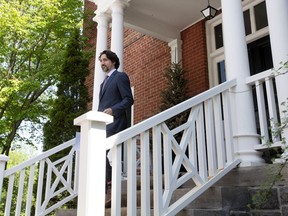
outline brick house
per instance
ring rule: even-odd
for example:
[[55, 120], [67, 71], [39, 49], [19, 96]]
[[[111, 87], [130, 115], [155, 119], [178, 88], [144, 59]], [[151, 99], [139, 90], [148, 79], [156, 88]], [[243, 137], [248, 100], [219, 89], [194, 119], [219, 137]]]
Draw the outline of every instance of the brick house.
[[[135, 101], [134, 110], [134, 124], [154, 115], [160, 111], [160, 107], [161, 99], [160, 92], [165, 89], [165, 81], [163, 75], [165, 68], [169, 67], [172, 59], [171, 52], [171, 48], [168, 41], [164, 41], [144, 33], [139, 32], [125, 26], [124, 33], [124, 71], [128, 73], [134, 90]], [[202, 19], [200, 15], [201, 20], [194, 25], [188, 27], [181, 32], [181, 37], [183, 42], [182, 46], [183, 52], [182, 64], [185, 71], [185, 79], [189, 80], [187, 87], [188, 95], [191, 97], [208, 89], [209, 85], [205, 31], [205, 19]], [[90, 35], [88, 35], [92, 50], [96, 48], [96, 22], [89, 26], [89, 31], [83, 32]], [[91, 97], [93, 94], [93, 84], [95, 64], [93, 59], [90, 66], [91, 73], [87, 80]], [[90, 1], [85, 1], [85, 7], [87, 11], [94, 12], [96, 8], [95, 4]], [[108, 45], [111, 40], [111, 31], [108, 32]], [[91, 24], [91, 17], [86, 21]], [[92, 109], [92, 102], [89, 107]], [[193, 52], [197, 49], [197, 53]]]
[[[121, 64], [119, 69], [128, 73], [130, 77], [135, 99], [133, 110], [133, 124], [138, 123], [158, 113], [161, 102], [160, 92], [165, 89], [163, 71], [173, 62], [181, 61], [185, 78], [188, 82], [187, 88], [188, 96], [192, 97], [228, 80], [235, 78], [242, 81], [244, 85], [239, 86], [234, 90], [237, 92], [236, 107], [241, 108], [237, 113], [246, 113], [246, 115], [235, 117], [241, 120], [233, 127], [238, 128], [237, 147], [239, 153], [248, 158], [248, 164], [252, 161], [259, 163], [259, 154], [255, 152], [252, 144], [248, 149], [242, 142], [248, 142], [241, 136], [245, 133], [251, 134], [249, 143], [259, 144], [259, 137], [260, 129], [256, 104], [252, 91], [243, 97], [240, 92], [250, 91], [253, 86], [245, 84], [247, 77], [280, 67], [280, 62], [287, 62], [287, 49], [286, 33], [287, 19], [277, 18], [276, 14], [280, 7], [287, 7], [287, 0], [282, 0], [276, 5], [268, 1], [258, 0], [254, 1], [250, 0], [231, 2], [227, 0], [210, 2], [212, 6], [218, 9], [217, 15], [212, 19], [208, 20], [203, 17], [200, 11], [208, 5], [205, 1], [185, 1], [180, 3], [173, 1], [154, 1], [128, 0], [106, 1], [98, 0], [90, 1], [86, 0], [85, 5], [86, 11], [90, 11], [91, 16], [86, 19], [84, 32], [89, 38], [90, 48], [98, 53], [105, 48], [111, 49], [119, 55]], [[100, 67], [97, 68], [97, 58], [91, 61], [91, 73], [87, 80], [91, 96], [96, 95], [90, 108], [96, 107], [97, 102], [98, 88], [103, 79], [103, 74]], [[288, 80], [287, 74], [281, 78], [276, 78], [279, 104], [287, 99], [287, 93], [282, 93]], [[92, 19], [98, 23], [98, 30], [95, 24]], [[272, 33], [270, 29], [275, 29]], [[93, 10], [96, 15], [94, 18]]]
[[[177, 0], [85, 0], [86, 17], [84, 21], [84, 33], [88, 39], [87, 49], [96, 54], [90, 63], [90, 74], [86, 80], [90, 95], [94, 99], [89, 105], [90, 111], [74, 119], [74, 124], [81, 126], [81, 135], [11, 169], [4, 170], [9, 157], [0, 154], [0, 192], [5, 178], [9, 183], [4, 215], [9, 215], [13, 195], [14, 175], [20, 174], [16, 208], [19, 216], [22, 204], [25, 173], [29, 173], [28, 193], [25, 214], [29, 216], [32, 208], [32, 190], [37, 182], [37, 189], [35, 215], [45, 215], [78, 196], [77, 215], [105, 215], [106, 210], [113, 215], [121, 215], [121, 209], [124, 215], [145, 215], [242, 215], [287, 215], [287, 169], [283, 170], [286, 180], [273, 189], [273, 201], [260, 212], [251, 212], [247, 207], [249, 196], [265, 177], [270, 178], [259, 165], [263, 165], [262, 151], [267, 150], [267, 141], [271, 142], [271, 146], [279, 148], [288, 140], [287, 113], [288, 101], [288, 64], [288, 0], [210, 0], [211, 5], [218, 9], [217, 15], [209, 20], [204, 19], [200, 11], [208, 5], [205, 1]], [[113, 117], [104, 113], [97, 112], [99, 87], [104, 78], [97, 56], [105, 49], [110, 49], [117, 53], [121, 63], [118, 70], [127, 72], [130, 78], [135, 101], [131, 116], [133, 126], [106, 139], [106, 124], [113, 122]], [[160, 94], [165, 88], [164, 71], [172, 62], [181, 62], [184, 70], [184, 77], [188, 81], [187, 90], [190, 99], [160, 113], [161, 98]], [[105, 209], [105, 166], [107, 149], [112, 149], [112, 176], [111, 209]], [[188, 110], [190, 114], [184, 123], [172, 129], [167, 126], [167, 120]], [[67, 148], [70, 148], [69, 154], [58, 160], [52, 162], [49, 157]], [[62, 191], [67, 191], [67, 197], [50, 207], [49, 202]], [[271, 131], [278, 124], [282, 126], [280, 134], [276, 135]], [[199, 198], [205, 200], [198, 209], [192, 202]], [[35, 178], [34, 169], [39, 164], [39, 173]], [[219, 190], [219, 198], [209, 192]], [[122, 156], [122, 146], [127, 148], [126, 155]], [[288, 147], [283, 154], [287, 163]], [[176, 140], [175, 135], [181, 133], [180, 141]], [[223, 185], [214, 189], [221, 180]], [[127, 205], [121, 208], [123, 199]], [[59, 182], [63, 188], [57, 190]]]

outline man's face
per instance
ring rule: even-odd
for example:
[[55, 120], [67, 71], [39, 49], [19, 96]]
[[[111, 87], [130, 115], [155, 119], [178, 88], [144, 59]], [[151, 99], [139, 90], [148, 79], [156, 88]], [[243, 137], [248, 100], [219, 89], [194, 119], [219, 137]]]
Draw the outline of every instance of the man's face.
[[111, 60], [107, 58], [106, 54], [104, 54], [99, 57], [101, 58], [99, 58], [102, 70], [107, 73], [113, 69], [115, 68], [115, 67]]

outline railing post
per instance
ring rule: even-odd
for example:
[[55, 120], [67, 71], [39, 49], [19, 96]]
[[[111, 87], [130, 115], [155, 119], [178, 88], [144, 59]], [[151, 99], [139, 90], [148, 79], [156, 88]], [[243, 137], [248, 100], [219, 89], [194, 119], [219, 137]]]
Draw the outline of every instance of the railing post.
[[4, 172], [7, 161], [9, 161], [9, 157], [5, 155], [0, 155], [0, 200], [1, 202], [2, 193], [2, 189], [4, 177]]
[[105, 191], [106, 149], [105, 145], [106, 135], [106, 124], [113, 122], [113, 117], [107, 114], [100, 112], [90, 111], [85, 114], [79, 117], [74, 120], [74, 124], [81, 126], [80, 145], [80, 153], [79, 176], [79, 185], [78, 198], [77, 215], [86, 216], [105, 215]]

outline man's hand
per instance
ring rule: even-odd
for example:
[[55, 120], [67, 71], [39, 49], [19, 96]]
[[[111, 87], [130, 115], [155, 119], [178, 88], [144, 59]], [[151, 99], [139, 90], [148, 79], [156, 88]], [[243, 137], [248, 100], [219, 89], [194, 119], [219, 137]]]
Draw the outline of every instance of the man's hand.
[[113, 112], [111, 108], [108, 108], [103, 111], [103, 112], [110, 115], [113, 115]]

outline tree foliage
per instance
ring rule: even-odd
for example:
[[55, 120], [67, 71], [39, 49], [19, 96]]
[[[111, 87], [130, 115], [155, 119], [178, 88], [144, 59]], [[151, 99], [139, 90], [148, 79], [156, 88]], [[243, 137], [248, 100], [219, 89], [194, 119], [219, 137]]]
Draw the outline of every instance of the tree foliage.
[[89, 101], [88, 90], [85, 84], [85, 79], [89, 73], [89, 64], [88, 55], [83, 50], [83, 41], [79, 29], [76, 28], [68, 44], [65, 55], [62, 69], [59, 76], [59, 82], [57, 85], [57, 89], [56, 98], [53, 104], [53, 108], [49, 114], [49, 120], [44, 127], [44, 140], [43, 147], [45, 151], [73, 138], [75, 135], [77, 128], [73, 124], [74, 119], [87, 111], [87, 105]]
[[58, 73], [61, 68], [64, 47], [71, 34], [72, 29], [79, 24], [82, 18], [82, 1], [77, 0], [0, 0], [0, 71], [0, 153], [8, 155], [13, 141], [21, 138], [19, 134], [19, 130], [23, 121], [29, 121], [33, 123], [40, 123], [42, 117], [47, 114], [48, 104], [49, 98], [47, 92], [52, 85], [54, 85], [58, 78]]
[[[163, 111], [180, 103], [186, 100], [187, 98], [187, 93], [186, 84], [187, 82], [184, 77], [183, 70], [183, 69], [180, 63], [172, 63], [171, 66], [165, 69], [164, 74], [167, 83], [166, 84], [167, 86], [165, 90], [161, 92], [162, 99], [161, 110]], [[169, 128], [174, 128], [178, 126], [184, 122], [187, 118], [187, 112], [185, 112], [173, 117], [166, 122]]]
[[[89, 73], [89, 62], [87, 53], [83, 51], [83, 38], [80, 34], [80, 30], [76, 28], [71, 36], [71, 37], [66, 49], [63, 66], [59, 75], [59, 82], [57, 85], [56, 97], [52, 104], [52, 108], [49, 113], [49, 121], [46, 122], [43, 129], [44, 135], [43, 150], [48, 150], [58, 145], [75, 137], [76, 131], [80, 129], [74, 125], [73, 121], [75, 118], [87, 111], [87, 105], [89, 101], [88, 89], [85, 83], [85, 79]], [[48, 158], [53, 161], [57, 160], [67, 155], [70, 149], [66, 149]], [[53, 198], [53, 203], [56, 203], [64, 199], [70, 195], [67, 191], [64, 191]], [[73, 200], [65, 204], [63, 208], [73, 208], [77, 207], [75, 198]]]
[[[11, 151], [9, 155], [9, 160], [7, 164], [7, 169], [14, 167], [29, 159], [29, 155], [27, 153], [18, 151]], [[8, 178], [5, 178], [3, 182], [2, 194], [0, 194], [2, 197], [0, 204], [0, 216], [4, 216], [5, 202], [7, 195], [8, 188], [9, 184]], [[15, 174], [14, 178], [14, 182], [19, 182], [20, 176], [19, 172]], [[17, 184], [14, 184], [13, 189], [13, 194], [17, 194], [18, 186]], [[17, 201], [17, 196], [13, 196], [12, 198], [12, 202], [11, 203], [15, 204]], [[24, 184], [26, 187], [28, 180], [28, 178], [27, 178], [23, 181], [25, 182]], [[12, 212], [15, 212], [15, 207], [14, 204], [13, 206], [13, 208], [11, 204], [12, 209]], [[29, 175], [28, 173], [29, 171], [25, 170], [27, 176]], [[27, 193], [25, 190], [24, 193], [27, 197]]]

